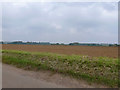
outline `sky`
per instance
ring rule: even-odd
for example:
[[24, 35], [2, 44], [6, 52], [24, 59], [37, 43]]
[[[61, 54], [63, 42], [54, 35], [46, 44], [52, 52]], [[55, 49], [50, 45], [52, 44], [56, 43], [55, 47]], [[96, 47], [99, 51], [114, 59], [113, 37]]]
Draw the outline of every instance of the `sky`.
[[118, 43], [118, 6], [117, 2], [103, 2], [105, 3], [99, 2], [52, 2], [39, 2], [35, 3], [3, 3], [2, 6], [2, 37], [3, 41], [14, 41], [18, 40], [27, 41], [34, 41], [47, 42], [58, 43], [56, 42], [63, 43], [79, 42], [84, 43]]

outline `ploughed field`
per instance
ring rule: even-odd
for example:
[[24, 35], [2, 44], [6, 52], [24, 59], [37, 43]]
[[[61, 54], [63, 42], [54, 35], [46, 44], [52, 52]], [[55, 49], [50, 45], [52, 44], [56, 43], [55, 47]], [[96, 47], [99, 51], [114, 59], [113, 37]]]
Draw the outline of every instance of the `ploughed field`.
[[117, 58], [118, 56], [118, 47], [115, 47], [111, 46], [113, 47], [98, 46], [76, 46], [60, 45], [19, 45], [7, 44], [3, 44], [2, 47], [3, 50], [20, 50], [24, 51], [37, 52], [49, 52], [61, 54], [72, 55], [72, 54], [79, 55], [86, 55], [94, 57], [108, 57]]

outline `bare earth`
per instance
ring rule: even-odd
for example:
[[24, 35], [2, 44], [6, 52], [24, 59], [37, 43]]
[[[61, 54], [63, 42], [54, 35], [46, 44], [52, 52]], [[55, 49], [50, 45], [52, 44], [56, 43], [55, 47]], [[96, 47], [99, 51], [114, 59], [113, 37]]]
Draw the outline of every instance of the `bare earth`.
[[24, 70], [11, 66], [4, 64], [3, 63], [2, 72], [2, 87], [5, 88], [95, 88], [99, 87], [103, 88], [104, 87], [105, 89], [105, 86], [98, 85], [94, 84], [91, 85], [86, 82], [82, 80], [77, 80], [70, 77], [61, 75], [62, 74], [53, 73], [49, 71], [41, 71], [37, 72], [33, 71], [28, 71]]
[[118, 56], [118, 47], [113, 47], [97, 46], [73, 46], [57, 45], [11, 45], [9, 44], [5, 45], [6, 44], [2, 45], [2, 49], [11, 50], [21, 50], [35, 52], [49, 52], [62, 54], [73, 55], [71, 54], [82, 55], [86, 55], [94, 57], [100, 57], [98, 56], [103, 57], [101, 56], [105, 57], [103, 56], [108, 57], [117, 58]]

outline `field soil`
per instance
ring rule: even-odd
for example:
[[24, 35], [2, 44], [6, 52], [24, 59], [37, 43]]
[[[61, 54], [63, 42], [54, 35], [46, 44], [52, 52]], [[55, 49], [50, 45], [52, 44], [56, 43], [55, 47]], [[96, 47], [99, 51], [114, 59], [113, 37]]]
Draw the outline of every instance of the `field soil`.
[[110, 47], [104, 46], [76, 46], [60, 45], [19, 45], [7, 44], [3, 44], [2, 47], [3, 50], [18, 50], [22, 51], [21, 50], [25, 51], [38, 52], [49, 52], [61, 54], [73, 55], [71, 54], [80, 55], [86, 55], [94, 57], [108, 57], [117, 58], [118, 56], [118, 47], [113, 47], [115, 46]]

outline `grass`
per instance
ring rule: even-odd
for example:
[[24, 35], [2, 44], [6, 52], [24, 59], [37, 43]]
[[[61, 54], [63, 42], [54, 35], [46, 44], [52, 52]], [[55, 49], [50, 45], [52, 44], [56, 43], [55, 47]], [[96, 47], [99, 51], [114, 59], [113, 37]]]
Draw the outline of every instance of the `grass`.
[[83, 79], [89, 81], [87, 82], [92, 82], [100, 84], [103, 84], [112, 87], [118, 87], [118, 69], [119, 65], [118, 63], [118, 59], [105, 57], [91, 57], [87, 56], [71, 55], [72, 56], [59, 54], [49, 53], [40, 53], [20, 51], [10, 50], [2, 50], [2, 62], [7, 64], [11, 64], [16, 66], [20, 68], [23, 68], [29, 70], [41, 70], [39, 69], [46, 70], [50, 70], [54, 72], [63, 73], [63, 74], [72, 76], [79, 79]]

